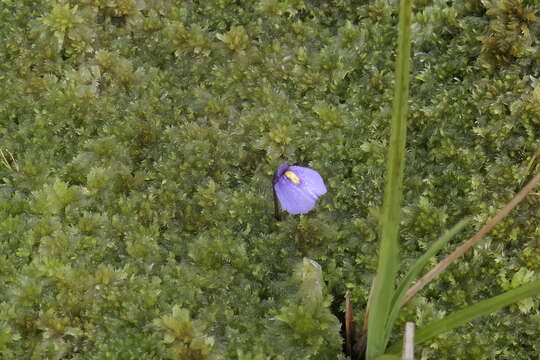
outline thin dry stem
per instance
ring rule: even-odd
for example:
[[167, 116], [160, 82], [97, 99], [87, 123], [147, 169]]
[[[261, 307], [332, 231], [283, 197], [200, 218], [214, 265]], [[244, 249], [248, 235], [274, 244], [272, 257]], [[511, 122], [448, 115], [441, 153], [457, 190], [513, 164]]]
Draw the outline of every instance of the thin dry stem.
[[10, 169], [11, 169], [11, 165], [10, 167], [9, 163], [6, 158], [2, 149], [0, 149], [0, 154], [2, 157], [2, 163], [7, 167]]
[[435, 267], [426, 274], [406, 292], [402, 305], [406, 303], [418, 292], [434, 278], [448, 267], [454, 261], [461, 256], [481, 239], [509, 214], [509, 212], [523, 200], [529, 192], [531, 192], [540, 181], [540, 173], [539, 173], [490, 221], [481, 228], [477, 233], [444, 259], [438, 263]]
[[[0, 154], [2, 158], [2, 162], [5, 166], [11, 170], [13, 170], [13, 169], [10, 163], [5, 155], [3, 150], [1, 148], [0, 150]], [[6, 153], [9, 154], [10, 158], [11, 158], [11, 162], [15, 168], [15, 169], [18, 173], [19, 169], [19, 167], [13, 156], [13, 154], [7, 149], [5, 149]]]
[[376, 276], [375, 275], [372, 281], [365, 312], [363, 320], [362, 328], [359, 334], [358, 342], [354, 345], [353, 350], [354, 356], [352, 357], [356, 360], [365, 360], [365, 355], [367, 344], [368, 321], [368, 317], [371, 303], [372, 299], [374, 284], [376, 280]]
[[413, 322], [407, 322], [405, 325], [404, 341], [402, 359], [405, 360], [414, 360], [414, 343], [415, 323]]
[[352, 350], [354, 335], [354, 328], [353, 315], [352, 304], [350, 298], [350, 293], [348, 290], [345, 295], [345, 325], [346, 343], [347, 355], [352, 356]]

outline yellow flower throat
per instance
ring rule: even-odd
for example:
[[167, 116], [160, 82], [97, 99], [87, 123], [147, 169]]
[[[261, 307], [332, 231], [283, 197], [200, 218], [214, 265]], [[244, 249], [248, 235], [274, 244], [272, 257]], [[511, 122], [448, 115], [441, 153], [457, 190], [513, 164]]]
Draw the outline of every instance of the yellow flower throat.
[[300, 180], [297, 175], [293, 172], [289, 170], [285, 171], [284, 175], [289, 178], [292, 182], [294, 184], [299, 184], [300, 182]]

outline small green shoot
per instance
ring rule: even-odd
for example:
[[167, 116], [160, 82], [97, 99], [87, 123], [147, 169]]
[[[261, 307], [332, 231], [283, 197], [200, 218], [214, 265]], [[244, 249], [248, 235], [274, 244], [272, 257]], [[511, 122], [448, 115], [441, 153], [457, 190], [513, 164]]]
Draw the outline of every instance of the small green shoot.
[[408, 272], [399, 283], [396, 291], [392, 300], [392, 308], [387, 325], [386, 336], [387, 341], [390, 339], [392, 327], [402, 306], [406, 291], [410, 286], [418, 277], [420, 273], [427, 264], [430, 259], [434, 256], [457, 234], [469, 223], [469, 219], [463, 219], [437, 239], [433, 244], [411, 267]]

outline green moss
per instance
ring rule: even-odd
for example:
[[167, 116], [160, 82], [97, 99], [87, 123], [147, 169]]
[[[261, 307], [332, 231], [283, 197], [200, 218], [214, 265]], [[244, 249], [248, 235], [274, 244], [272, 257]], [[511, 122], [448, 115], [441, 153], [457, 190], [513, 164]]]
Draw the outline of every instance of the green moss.
[[[361, 320], [376, 264], [376, 247], [392, 93], [397, 6], [387, 1], [336, 1], [300, 0], [245, 2], [233, 1], [4, 1], [0, 5], [0, 133], [0, 150], [9, 157], [0, 161], [0, 358], [146, 359], [187, 356], [214, 359], [333, 359], [342, 357], [338, 321], [345, 291], [351, 291], [356, 317]], [[499, 209], [540, 167], [540, 115], [538, 38], [540, 6], [532, 0], [460, 1], [416, 0], [408, 147], [401, 242], [407, 265], [447, 227], [467, 215], [476, 218], [469, 235]], [[448, 312], [496, 294], [538, 274], [539, 197], [531, 194], [479, 247], [430, 285], [399, 318], [423, 324]], [[428, 358], [533, 358], [538, 352], [538, 300], [534, 299], [499, 312], [418, 349]], [[279, 223], [273, 218], [271, 179], [277, 166], [282, 161], [314, 168], [322, 174], [329, 190], [312, 213], [300, 217], [286, 216]], [[321, 264], [321, 287], [302, 284], [297, 267], [305, 256]], [[171, 330], [159, 322], [166, 318], [194, 325], [193, 337], [166, 337]]]
[[161, 319], [155, 322], [157, 326], [165, 330], [163, 341], [167, 348], [167, 358], [174, 359], [188, 359], [199, 360], [208, 359], [212, 349], [214, 341], [212, 337], [205, 336], [196, 329], [196, 325], [190, 318], [189, 311], [175, 306], [171, 316], [165, 316]]

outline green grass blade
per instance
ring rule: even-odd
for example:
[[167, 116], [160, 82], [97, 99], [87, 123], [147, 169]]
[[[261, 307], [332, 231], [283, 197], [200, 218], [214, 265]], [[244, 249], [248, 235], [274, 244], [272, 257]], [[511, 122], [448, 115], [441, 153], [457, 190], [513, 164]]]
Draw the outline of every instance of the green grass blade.
[[397, 287], [396, 291], [392, 300], [391, 308], [392, 308], [388, 321], [386, 329], [386, 342], [390, 338], [393, 325], [401, 307], [404, 296], [410, 286], [418, 277], [420, 273], [424, 268], [432, 257], [436, 255], [447, 243], [469, 223], [469, 219], [464, 219], [448, 230], [434, 242], [430, 248], [413, 264], [408, 272], [400, 282]]
[[409, 92], [409, 76], [411, 39], [411, 0], [401, 0], [398, 30], [397, 62], [396, 66], [394, 95], [390, 142], [385, 190], [383, 206], [383, 214], [381, 222], [382, 230], [376, 279], [374, 283], [373, 294], [374, 300], [369, 311], [368, 322], [367, 360], [372, 360], [384, 353], [386, 345], [385, 336], [385, 328], [390, 310], [391, 300], [393, 296], [399, 257], [398, 237], [402, 191], [402, 184], [405, 154], [407, 105]]
[[[508, 291], [502, 294], [475, 304], [459, 311], [455, 312], [444, 318], [433, 322], [422, 328], [417, 331], [415, 339], [415, 344], [419, 344], [450, 330], [463, 325], [477, 318], [491, 313], [511, 304], [519, 301], [531, 296], [540, 295], [540, 280], [538, 280]], [[388, 353], [398, 353], [402, 347], [401, 342], [393, 345], [388, 351]]]

